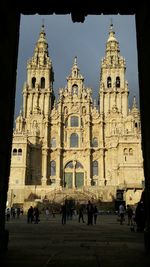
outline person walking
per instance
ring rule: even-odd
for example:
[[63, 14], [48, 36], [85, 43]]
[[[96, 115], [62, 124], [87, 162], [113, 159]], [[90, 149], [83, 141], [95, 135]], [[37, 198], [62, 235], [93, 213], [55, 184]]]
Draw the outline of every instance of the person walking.
[[96, 224], [97, 220], [98, 210], [96, 205], [95, 205], [93, 210], [94, 220], [94, 224]]

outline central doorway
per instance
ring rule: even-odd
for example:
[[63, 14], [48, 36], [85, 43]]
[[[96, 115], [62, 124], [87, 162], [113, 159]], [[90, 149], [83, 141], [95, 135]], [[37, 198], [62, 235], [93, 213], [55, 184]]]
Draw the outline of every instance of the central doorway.
[[67, 188], [82, 188], [84, 185], [84, 170], [83, 165], [79, 162], [75, 160], [71, 161], [70, 161], [65, 165], [64, 172], [64, 187]]

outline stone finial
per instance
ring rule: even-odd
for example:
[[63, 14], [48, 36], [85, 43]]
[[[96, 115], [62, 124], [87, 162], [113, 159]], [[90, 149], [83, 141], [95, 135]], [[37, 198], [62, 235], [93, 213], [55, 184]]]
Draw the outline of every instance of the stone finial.
[[74, 65], [77, 65], [77, 56], [75, 56], [74, 59]]
[[136, 98], [134, 94], [133, 103], [132, 109], [133, 108], [137, 108]]

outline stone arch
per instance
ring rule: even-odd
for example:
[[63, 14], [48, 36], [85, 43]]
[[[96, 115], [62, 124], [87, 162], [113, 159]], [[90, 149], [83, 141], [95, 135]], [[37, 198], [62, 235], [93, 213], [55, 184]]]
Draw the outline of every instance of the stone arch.
[[85, 177], [85, 172], [84, 167], [80, 161], [74, 160], [70, 160], [66, 162], [64, 166], [64, 177], [63, 186], [67, 188], [81, 188], [83, 187], [85, 182], [84, 183]]

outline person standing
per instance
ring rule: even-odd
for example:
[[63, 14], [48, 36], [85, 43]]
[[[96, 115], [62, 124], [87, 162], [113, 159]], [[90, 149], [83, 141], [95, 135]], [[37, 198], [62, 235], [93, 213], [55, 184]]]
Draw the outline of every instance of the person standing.
[[9, 221], [10, 219], [10, 210], [11, 209], [7, 208], [6, 213], [6, 220]]
[[96, 224], [97, 220], [98, 210], [96, 205], [95, 205], [93, 210], [94, 218], [94, 224]]
[[27, 221], [28, 223], [32, 223], [33, 221], [33, 208], [31, 205], [29, 209], [28, 208], [27, 217]]
[[139, 201], [136, 208], [135, 213], [135, 220], [137, 227], [136, 231], [139, 232], [140, 232], [144, 231], [145, 225], [145, 211], [143, 201]]
[[81, 219], [84, 224], [83, 210], [83, 205], [80, 205], [79, 208], [79, 215], [78, 220], [80, 224], [80, 221]]
[[119, 209], [120, 223], [122, 226], [124, 219], [125, 209], [123, 205], [124, 204], [120, 204]]
[[127, 212], [128, 220], [128, 225], [132, 226], [133, 224], [133, 212], [132, 208], [128, 205], [127, 204], [126, 214]]
[[35, 207], [34, 210], [34, 223], [37, 224], [39, 223], [39, 211], [38, 207]]
[[47, 220], [49, 220], [50, 214], [49, 208], [47, 207], [45, 211], [46, 216]]
[[87, 217], [88, 221], [87, 219], [87, 225], [93, 225], [93, 205], [89, 199], [87, 206], [87, 215], [88, 219]]
[[61, 208], [62, 218], [62, 223], [63, 225], [66, 224], [66, 211], [67, 213], [66, 207], [66, 203], [64, 203]]

